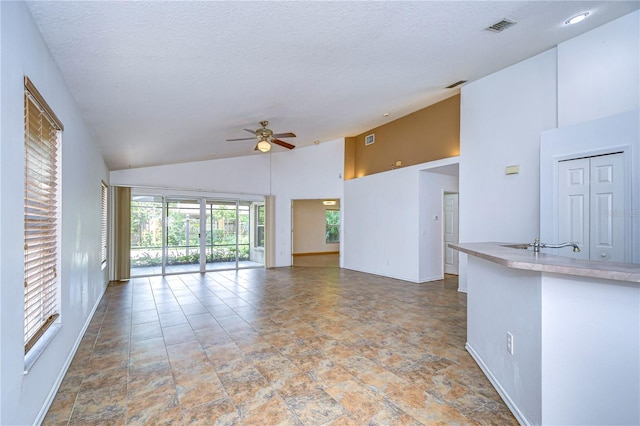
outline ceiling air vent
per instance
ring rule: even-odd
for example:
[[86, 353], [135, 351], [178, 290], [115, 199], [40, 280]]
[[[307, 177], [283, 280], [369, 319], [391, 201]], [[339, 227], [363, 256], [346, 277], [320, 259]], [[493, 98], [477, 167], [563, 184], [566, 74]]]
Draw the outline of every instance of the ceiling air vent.
[[449, 89], [454, 88], [467, 82], [467, 80], [460, 80], [446, 87], [446, 89]]
[[511, 27], [517, 23], [515, 21], [505, 18], [504, 19], [486, 28], [489, 31], [498, 33], [503, 31]]

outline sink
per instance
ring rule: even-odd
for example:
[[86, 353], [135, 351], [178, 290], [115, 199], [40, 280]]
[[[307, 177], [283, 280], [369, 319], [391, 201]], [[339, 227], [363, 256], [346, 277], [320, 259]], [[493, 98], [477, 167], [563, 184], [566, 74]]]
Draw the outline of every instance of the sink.
[[503, 247], [515, 249], [527, 250], [529, 248], [529, 244], [523, 243], [525, 244], [512, 244], [500, 245]]

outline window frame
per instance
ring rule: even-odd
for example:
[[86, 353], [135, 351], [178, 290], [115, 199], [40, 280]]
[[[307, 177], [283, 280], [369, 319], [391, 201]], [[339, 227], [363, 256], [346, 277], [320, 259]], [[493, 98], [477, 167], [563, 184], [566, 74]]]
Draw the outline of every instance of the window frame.
[[41, 351], [41, 342], [49, 340], [44, 337], [54, 324], [60, 324], [60, 254], [61, 242], [62, 146], [62, 134], [64, 127], [32, 82], [25, 75], [24, 82], [24, 259], [24, 318], [23, 329], [25, 358]]
[[[255, 248], [264, 249], [265, 247], [265, 231], [266, 215], [265, 204], [255, 204], [255, 231], [254, 246]], [[260, 209], [263, 212], [262, 217], [262, 223], [260, 223]], [[260, 238], [260, 229], [262, 229], [262, 241]], [[262, 242], [262, 244], [259, 243]]]
[[[325, 209], [325, 244], [335, 244], [340, 243], [340, 209]], [[329, 212], [337, 212], [338, 218], [338, 224], [329, 224]], [[330, 229], [336, 229], [337, 235], [337, 240], [333, 241], [328, 239], [330, 233]]]
[[100, 260], [101, 268], [103, 269], [107, 266], [108, 258], [108, 210], [109, 206], [108, 199], [108, 185], [103, 181], [101, 181], [101, 207], [100, 242], [101, 246], [100, 253]]

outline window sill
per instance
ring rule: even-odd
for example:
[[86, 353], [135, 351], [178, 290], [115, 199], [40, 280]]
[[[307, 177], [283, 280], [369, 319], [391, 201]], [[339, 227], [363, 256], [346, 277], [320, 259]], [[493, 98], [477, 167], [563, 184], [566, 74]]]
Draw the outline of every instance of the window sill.
[[44, 334], [38, 341], [29, 351], [25, 356], [24, 361], [24, 373], [25, 375], [29, 373], [29, 371], [61, 328], [61, 324], [57, 323], [50, 326]]

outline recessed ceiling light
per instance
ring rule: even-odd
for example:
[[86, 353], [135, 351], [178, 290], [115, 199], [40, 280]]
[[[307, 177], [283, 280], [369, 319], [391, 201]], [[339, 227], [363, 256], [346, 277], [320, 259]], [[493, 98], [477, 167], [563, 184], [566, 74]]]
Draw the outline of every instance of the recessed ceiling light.
[[337, 204], [338, 203], [334, 200], [327, 200], [323, 201], [323, 204], [327, 206], [333, 206]]
[[314, 140], [313, 143], [317, 145], [321, 142], [318, 140]]
[[565, 21], [565, 25], [571, 25], [576, 24], [584, 20], [589, 14], [589, 12], [583, 12], [583, 13], [576, 15], [569, 19]]
[[383, 115], [385, 117], [387, 117], [391, 114], [389, 112], [385, 112]]

